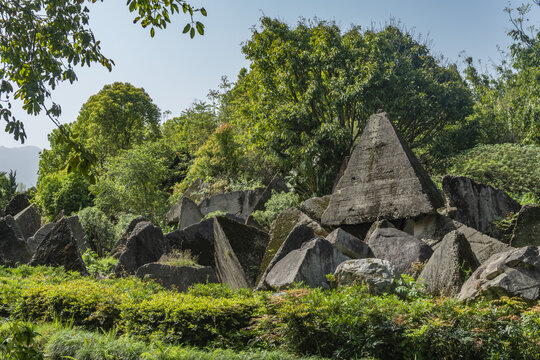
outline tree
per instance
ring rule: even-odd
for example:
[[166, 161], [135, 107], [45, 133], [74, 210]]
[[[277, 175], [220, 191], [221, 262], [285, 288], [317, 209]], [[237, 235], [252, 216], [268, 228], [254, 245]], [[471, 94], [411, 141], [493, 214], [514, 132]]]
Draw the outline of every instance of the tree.
[[[51, 92], [60, 82], [68, 80], [72, 83], [77, 79], [74, 69], [77, 65], [88, 66], [94, 63], [100, 64], [111, 70], [114, 62], [101, 53], [100, 42], [94, 36], [89, 26], [89, 10], [85, 4], [98, 0], [60, 0], [56, 1], [42, 0], [5, 0], [0, 3], [0, 51], [2, 67], [0, 71], [0, 116], [6, 123], [6, 131], [14, 135], [15, 139], [24, 142], [26, 135], [22, 122], [14, 117], [11, 111], [13, 99], [20, 99], [23, 103], [23, 109], [30, 115], [37, 115], [43, 111], [59, 127], [58, 117], [61, 113], [61, 106], [53, 101]], [[155, 29], [164, 29], [171, 21], [171, 17], [182, 12], [190, 15], [191, 19], [182, 32], [187, 33], [193, 38], [196, 33], [204, 34], [204, 25], [193, 18], [195, 12], [200, 12], [203, 16], [207, 15], [205, 8], [196, 9], [184, 0], [128, 0], [127, 5], [130, 11], [137, 14], [133, 21], [140, 23], [142, 27], [149, 27], [151, 36], [155, 35]]]
[[332, 22], [313, 22], [302, 21], [293, 29], [279, 20], [266, 17], [261, 19], [261, 30], [254, 30], [250, 40], [245, 43], [242, 49], [250, 63], [249, 70], [241, 71], [230, 102], [234, 109], [232, 123], [239, 129], [246, 129], [241, 135], [253, 147], [258, 147], [261, 153], [272, 151], [282, 159], [285, 169], [295, 169], [303, 179], [306, 195], [328, 193], [344, 157], [349, 154], [370, 115], [381, 110], [388, 111], [397, 128], [411, 146], [421, 145], [435, 137], [446, 125], [461, 121], [471, 112], [472, 102], [470, 91], [454, 65], [446, 65], [430, 54], [429, 48], [395, 26], [388, 26], [380, 31], [362, 31], [358, 26], [344, 33]]
[[160, 136], [160, 111], [146, 92], [141, 88], [137, 88], [128, 83], [117, 82], [111, 85], [106, 85], [95, 95], [91, 96], [81, 108], [77, 121], [73, 124], [72, 132], [88, 151], [96, 157], [96, 164], [99, 169], [103, 168], [105, 159], [116, 156], [122, 150], [126, 150], [137, 144], [156, 139]]
[[9, 175], [5, 172], [0, 172], [0, 208], [4, 207], [13, 197], [17, 193], [16, 171], [10, 170]]

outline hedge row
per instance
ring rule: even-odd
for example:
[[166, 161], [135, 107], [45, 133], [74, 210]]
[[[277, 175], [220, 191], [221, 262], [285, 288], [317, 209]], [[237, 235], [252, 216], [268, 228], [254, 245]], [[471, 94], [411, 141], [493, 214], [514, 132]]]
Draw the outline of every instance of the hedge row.
[[406, 358], [427, 359], [523, 359], [540, 358], [540, 306], [526, 303], [518, 299], [505, 299], [466, 305], [449, 298], [432, 298], [416, 292], [408, 298], [393, 295], [371, 296], [361, 286], [332, 290], [297, 289], [278, 293], [256, 293], [248, 290], [234, 291], [220, 285], [199, 286], [184, 294], [168, 291], [154, 284], [147, 284], [135, 279], [123, 279], [99, 281], [45, 268], [32, 269], [23, 267], [16, 269], [0, 269], [0, 308], [13, 317], [31, 320], [63, 319], [90, 328], [110, 328], [114, 325], [119, 331], [144, 339], [156, 339], [182, 345], [232, 347], [237, 349], [257, 347], [269, 349], [280, 348], [297, 353], [339, 358], [375, 357], [381, 359], [402, 359]]

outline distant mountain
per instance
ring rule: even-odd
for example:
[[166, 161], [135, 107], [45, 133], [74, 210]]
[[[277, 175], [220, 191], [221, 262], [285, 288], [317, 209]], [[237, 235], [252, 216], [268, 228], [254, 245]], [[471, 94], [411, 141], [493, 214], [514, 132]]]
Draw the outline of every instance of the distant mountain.
[[22, 183], [28, 188], [36, 185], [39, 160], [39, 153], [41, 149], [34, 146], [8, 147], [0, 146], [0, 171], [4, 171], [9, 173], [10, 169], [16, 171], [16, 179], [18, 183]]

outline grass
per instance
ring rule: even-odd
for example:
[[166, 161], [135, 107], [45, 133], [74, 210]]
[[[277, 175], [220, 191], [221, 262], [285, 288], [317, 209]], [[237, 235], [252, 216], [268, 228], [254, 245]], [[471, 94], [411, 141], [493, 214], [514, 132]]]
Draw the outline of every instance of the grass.
[[182, 250], [175, 250], [168, 254], [164, 254], [159, 260], [160, 263], [173, 266], [198, 266], [198, 257], [194, 255], [188, 250], [180, 251]]

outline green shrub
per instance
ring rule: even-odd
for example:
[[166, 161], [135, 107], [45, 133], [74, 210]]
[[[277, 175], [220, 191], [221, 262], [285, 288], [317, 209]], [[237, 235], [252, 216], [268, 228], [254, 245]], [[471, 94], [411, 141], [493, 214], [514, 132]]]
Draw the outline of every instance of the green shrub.
[[88, 249], [82, 256], [84, 262], [88, 271], [92, 276], [97, 277], [109, 276], [113, 274], [116, 267], [118, 263], [118, 259], [111, 257], [104, 257], [100, 258], [96, 253]]
[[92, 205], [93, 201], [90, 195], [89, 188], [89, 183], [81, 176], [74, 173], [67, 174], [56, 173], [43, 176], [37, 186], [35, 201], [49, 219], [53, 219], [63, 209], [66, 216]]
[[38, 340], [39, 334], [35, 332], [32, 324], [18, 321], [3, 324], [0, 330], [0, 359], [19, 360], [40, 360], [44, 359], [44, 354], [41, 345]]
[[133, 220], [138, 216], [133, 214], [127, 213], [123, 213], [118, 216], [117, 224], [114, 226], [115, 238], [115, 242], [121, 239], [126, 231], [132, 220]]
[[79, 219], [87, 237], [92, 247], [100, 256], [104, 256], [106, 252], [110, 251], [114, 245], [116, 240], [115, 233], [115, 228], [106, 215], [106, 214], [96, 207], [88, 207], [78, 212]]
[[273, 191], [270, 199], [266, 202], [265, 206], [265, 210], [259, 210], [252, 213], [253, 217], [256, 222], [265, 227], [269, 228], [272, 223], [278, 216], [282, 212], [287, 209], [291, 207], [297, 207], [300, 202], [300, 197], [293, 192], [284, 192], [276, 193]]
[[530, 145], [503, 144], [495, 145], [480, 145], [460, 155], [453, 159], [453, 164], [448, 173], [470, 177], [477, 181], [503, 190], [521, 202], [540, 202], [540, 146]]

